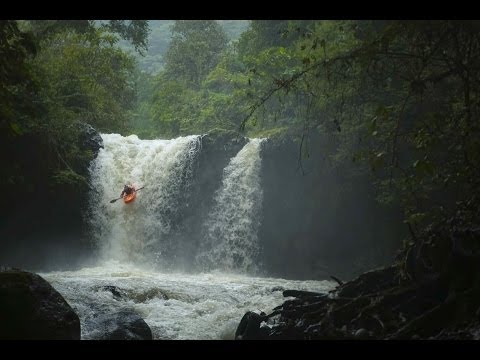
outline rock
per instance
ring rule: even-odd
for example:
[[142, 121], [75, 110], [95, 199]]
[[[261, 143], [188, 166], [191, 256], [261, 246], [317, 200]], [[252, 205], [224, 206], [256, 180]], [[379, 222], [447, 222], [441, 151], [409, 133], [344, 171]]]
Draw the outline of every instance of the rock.
[[117, 287], [116, 286], [108, 285], [106, 286], [104, 286], [101, 288], [102, 290], [111, 292], [115, 300], [122, 300], [124, 297], [124, 292]]
[[283, 296], [286, 297], [295, 297], [299, 298], [316, 297], [321, 297], [325, 296], [325, 294], [314, 292], [305, 291], [299, 290], [286, 290], [284, 291], [283, 292]]
[[128, 310], [123, 310], [112, 314], [104, 314], [98, 318], [96, 326], [102, 333], [100, 340], [152, 340], [153, 338], [151, 330], [149, 326], [139, 315], [132, 311]]
[[354, 333], [354, 337], [357, 338], [367, 338], [368, 336], [368, 331], [366, 329], [362, 328], [360, 329], [359, 329]]
[[77, 315], [61, 295], [43, 278], [36, 274], [16, 269], [4, 269], [0, 270], [0, 339], [37, 340], [80, 340], [80, 321]]
[[86, 123], [78, 123], [82, 133], [81, 140], [83, 147], [84, 147], [92, 151], [95, 158], [100, 150], [100, 148], [104, 148], [103, 140], [97, 130], [90, 125]]
[[376, 292], [383, 288], [386, 288], [398, 284], [398, 265], [393, 265], [391, 266], [377, 269], [366, 272], [362, 274], [355, 279], [347, 283], [345, 283], [339, 287], [338, 295], [341, 297], [353, 297], [358, 296], [359, 293]]
[[144, 303], [153, 299], [158, 299], [169, 300], [169, 296], [166, 293], [166, 292], [161, 289], [157, 288], [152, 288], [147, 290], [138, 292], [139, 291], [130, 291], [129, 298], [133, 300], [136, 303]]
[[243, 316], [235, 333], [235, 340], [256, 340], [267, 339], [270, 330], [267, 326], [260, 327], [261, 323], [265, 321], [266, 317], [265, 313], [258, 314], [254, 312], [249, 311]]

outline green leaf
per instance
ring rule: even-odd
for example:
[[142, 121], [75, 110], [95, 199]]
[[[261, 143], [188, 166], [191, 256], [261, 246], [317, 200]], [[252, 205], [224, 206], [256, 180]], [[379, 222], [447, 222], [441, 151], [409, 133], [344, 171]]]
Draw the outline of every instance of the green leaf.
[[417, 224], [421, 222], [426, 218], [426, 214], [424, 213], [413, 213], [408, 216], [404, 222], [407, 223], [413, 224]]
[[23, 131], [20, 126], [16, 123], [9, 123], [10, 127], [16, 135], [22, 135], [23, 133]]
[[413, 167], [416, 170], [418, 175], [422, 176], [435, 174], [435, 168], [433, 164], [427, 160], [423, 159], [424, 160], [417, 160], [413, 163]]

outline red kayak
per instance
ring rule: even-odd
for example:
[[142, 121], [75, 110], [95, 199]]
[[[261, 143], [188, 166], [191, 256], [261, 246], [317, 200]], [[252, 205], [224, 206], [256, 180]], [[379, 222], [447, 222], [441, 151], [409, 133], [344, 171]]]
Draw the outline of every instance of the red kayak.
[[134, 201], [136, 197], [136, 191], [131, 192], [133, 193], [127, 195], [123, 198], [125, 203], [130, 203]]

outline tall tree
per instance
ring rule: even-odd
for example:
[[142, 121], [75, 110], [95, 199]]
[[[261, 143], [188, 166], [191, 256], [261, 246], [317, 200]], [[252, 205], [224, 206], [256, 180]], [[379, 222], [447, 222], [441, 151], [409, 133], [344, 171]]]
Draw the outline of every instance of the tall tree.
[[285, 62], [283, 69], [275, 67], [263, 81], [270, 84], [264, 95], [256, 97], [248, 116], [279, 94], [312, 99], [304, 104], [313, 116], [305, 117], [305, 129], [321, 129], [332, 134], [338, 143], [337, 160], [343, 162], [363, 159], [375, 173], [381, 199], [385, 201], [400, 201], [403, 205], [407, 223], [422, 228], [433, 222], [441, 222], [453, 215], [461, 204], [478, 206], [480, 193], [479, 172], [480, 150], [478, 121], [480, 86], [479, 82], [480, 34], [480, 22], [476, 21], [328, 21], [322, 21], [303, 36], [287, 51], [290, 62]]
[[22, 120], [26, 117], [29, 108], [33, 112], [31, 101], [29, 103], [30, 95], [36, 90], [35, 85], [32, 79], [30, 68], [28, 61], [36, 55], [37, 51], [37, 45], [31, 33], [23, 32], [20, 31], [15, 21], [0, 21], [0, 125], [3, 133], [5, 130], [13, 135], [22, 133]]
[[95, 31], [99, 28], [117, 35], [121, 38], [130, 42], [138, 52], [143, 53], [147, 50], [148, 44], [149, 25], [147, 20], [112, 20], [99, 22], [94, 20], [30, 20], [30, 24], [33, 31], [38, 37], [42, 38], [46, 36], [68, 30], [74, 31], [80, 34], [90, 35], [95, 39]]
[[180, 80], [197, 89], [210, 71], [216, 66], [220, 59], [220, 55], [227, 44], [228, 39], [222, 27], [215, 20], [180, 20], [175, 22], [172, 28], [172, 38], [170, 47], [166, 54], [165, 75], [170, 79]]

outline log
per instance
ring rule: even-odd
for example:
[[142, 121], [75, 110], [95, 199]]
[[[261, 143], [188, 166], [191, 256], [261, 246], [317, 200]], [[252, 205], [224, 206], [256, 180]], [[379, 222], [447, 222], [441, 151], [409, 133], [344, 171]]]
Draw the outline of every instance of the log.
[[340, 286], [344, 284], [345, 283], [336, 277], [331, 275], [330, 277], [340, 285]]
[[305, 291], [299, 290], [286, 290], [284, 291], [283, 292], [283, 296], [286, 297], [295, 297], [299, 298], [312, 297], [323, 297], [328, 295], [320, 293], [314, 292]]

